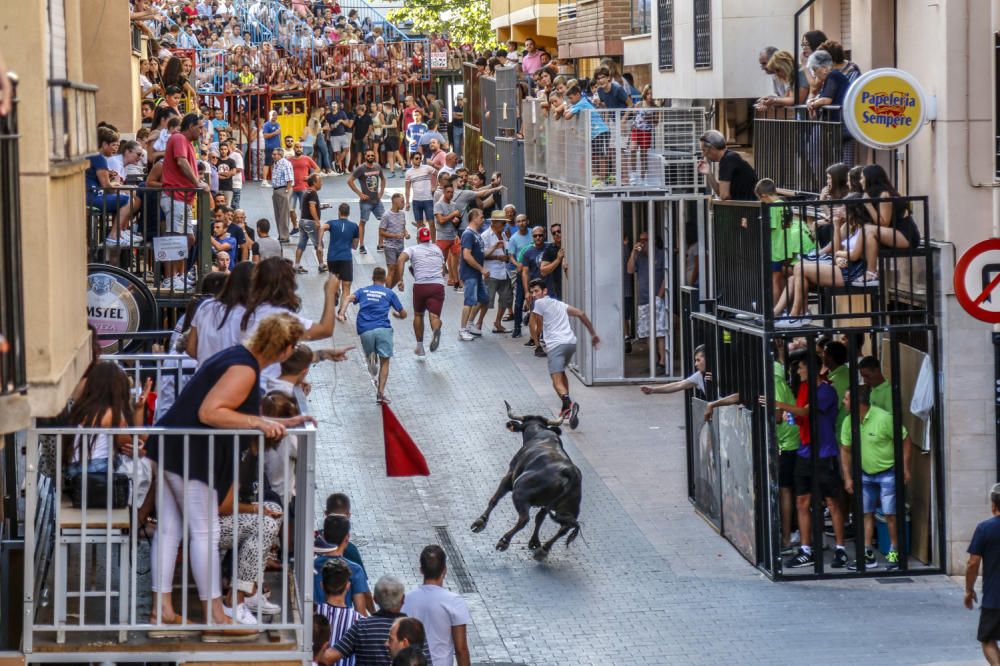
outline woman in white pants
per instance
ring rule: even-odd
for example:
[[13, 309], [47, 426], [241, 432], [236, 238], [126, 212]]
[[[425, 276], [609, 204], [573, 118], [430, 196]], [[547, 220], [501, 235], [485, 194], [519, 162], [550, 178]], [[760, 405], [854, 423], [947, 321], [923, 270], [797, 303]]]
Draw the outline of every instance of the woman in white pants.
[[[228, 625], [234, 622], [225, 612], [221, 596], [219, 545], [220, 527], [218, 507], [232, 484], [233, 465], [240, 445], [246, 445], [248, 438], [235, 445], [232, 436], [191, 436], [175, 436], [153, 437], [147, 446], [149, 458], [159, 461], [163, 479], [162, 490], [157, 498], [159, 522], [152, 544], [152, 571], [154, 599], [150, 622], [175, 630], [188, 621], [174, 610], [171, 596], [177, 552], [182, 540], [185, 518], [187, 523], [191, 570], [204, 608], [206, 623]], [[309, 418], [267, 419], [260, 417], [259, 377], [261, 369], [284, 360], [290, 355], [304, 333], [301, 323], [290, 314], [276, 314], [264, 319], [246, 343], [224, 350], [202, 365], [157, 425], [170, 428], [256, 429], [268, 438], [279, 439], [285, 435], [286, 427], [298, 427]], [[205, 638], [233, 638], [256, 634], [256, 630], [229, 630], [205, 632]]]

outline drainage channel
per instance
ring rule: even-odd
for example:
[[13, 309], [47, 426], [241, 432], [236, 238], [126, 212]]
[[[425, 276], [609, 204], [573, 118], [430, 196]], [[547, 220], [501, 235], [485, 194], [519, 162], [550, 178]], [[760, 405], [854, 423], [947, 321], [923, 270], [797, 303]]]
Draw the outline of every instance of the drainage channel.
[[453, 541], [447, 526], [438, 525], [434, 528], [440, 545], [446, 553], [449, 573], [458, 583], [461, 594], [477, 593], [477, 588], [465, 564], [461, 553]]

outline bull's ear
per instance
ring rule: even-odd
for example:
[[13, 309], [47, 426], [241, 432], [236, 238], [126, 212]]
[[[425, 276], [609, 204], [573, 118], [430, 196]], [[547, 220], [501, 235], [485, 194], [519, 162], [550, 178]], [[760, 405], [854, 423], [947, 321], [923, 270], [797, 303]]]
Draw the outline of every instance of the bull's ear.
[[520, 432], [523, 428], [523, 424], [517, 421], [509, 420], [506, 424], [506, 428], [512, 432]]

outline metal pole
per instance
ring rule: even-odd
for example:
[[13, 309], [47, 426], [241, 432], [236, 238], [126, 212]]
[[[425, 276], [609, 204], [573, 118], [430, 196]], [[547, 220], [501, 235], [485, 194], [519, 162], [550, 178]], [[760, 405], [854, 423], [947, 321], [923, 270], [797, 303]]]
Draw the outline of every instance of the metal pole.
[[656, 337], [658, 333], [656, 328], [655, 303], [655, 250], [656, 230], [654, 222], [654, 202], [649, 200], [646, 207], [646, 225], [648, 240], [646, 249], [647, 257], [647, 275], [643, 276], [647, 283], [647, 316], [649, 324], [648, 356], [650, 377], [655, 380], [656, 374]]
[[995, 431], [996, 465], [996, 476], [998, 481], [1000, 481], [1000, 332], [994, 331], [992, 334], [992, 339], [994, 351], [994, 401], [995, 405], [994, 409], [996, 426]]

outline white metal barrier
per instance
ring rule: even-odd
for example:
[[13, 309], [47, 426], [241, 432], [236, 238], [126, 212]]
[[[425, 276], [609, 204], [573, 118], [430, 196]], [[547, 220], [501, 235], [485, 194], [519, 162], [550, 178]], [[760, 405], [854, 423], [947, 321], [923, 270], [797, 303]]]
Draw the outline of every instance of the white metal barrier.
[[[230, 628], [253, 629], [262, 632], [255, 642], [236, 644], [252, 646], [254, 659], [311, 659], [315, 429], [311, 427], [288, 430], [299, 442], [295, 461], [286, 447], [278, 463], [283, 472], [282, 517], [276, 543], [265, 543], [261, 529], [248, 540], [240, 537], [238, 495], [234, 501], [232, 549], [233, 565], [231, 592], [224, 599], [231, 609], [237, 607], [237, 567], [241, 542], [257, 547], [257, 572], [264, 572], [264, 554], [276, 546], [282, 554], [277, 575], [266, 576], [271, 585], [271, 602], [280, 606], [280, 613], [268, 622], [258, 608], [253, 624], [219, 625], [209, 617], [199, 621], [187, 621], [199, 603], [189, 604], [189, 512], [181, 511], [180, 577], [181, 605], [175, 609], [185, 621], [180, 627], [151, 622], [139, 612], [140, 600], [149, 601], [151, 589], [139, 589], [137, 567], [140, 560], [139, 509], [136, 493], [145, 479], [141, 464], [143, 447], [155, 442], [162, 460], [168, 447], [181, 448], [183, 496], [190, 486], [189, 464], [193, 450], [207, 445], [208, 469], [213, 470], [220, 455], [232, 461], [231, 469], [222, 470], [218, 483], [239, 485], [241, 455], [256, 445], [258, 453], [252, 478], [258, 489], [265, 488], [264, 436], [257, 430], [191, 430], [156, 428], [92, 428], [54, 427], [29, 430], [26, 449], [26, 500], [23, 649], [30, 662], [52, 660], [61, 652], [72, 652], [75, 660], [123, 660], [130, 653], [119, 644], [144, 639], [139, 633], [168, 629], [190, 630], [192, 640], [148, 645], [147, 654], [185, 652], [193, 661], [210, 654], [214, 660], [239, 660], [239, 653], [199, 652], [199, 632]], [[89, 438], [101, 436], [130, 443], [132, 456], [122, 456], [104, 472], [88, 472]], [[65, 454], [79, 448], [80, 508], [72, 507], [64, 473]], [[112, 508], [115, 473], [127, 475], [131, 498], [127, 508]], [[106, 497], [88, 497], [90, 476], [104, 475]], [[164, 506], [163, 472], [157, 470], [152, 490], [158, 507]], [[256, 502], [257, 525], [264, 524], [264, 500]], [[289, 526], [288, 511], [294, 500], [296, 524]], [[217, 490], [215, 477], [209, 474], [209, 497]], [[51, 590], [52, 606], [43, 603], [45, 589]], [[259, 593], [265, 577], [259, 574], [254, 581]], [[293, 465], [296, 493], [290, 493]], [[177, 553], [168, 553], [165, 560], [173, 564]], [[268, 638], [267, 632], [279, 632], [280, 639]], [[208, 557], [213, 566], [223, 566], [220, 560]], [[62, 648], [69, 634], [72, 645]], [[150, 560], [158, 555], [150, 547]], [[88, 545], [95, 554], [88, 558]], [[289, 559], [294, 547], [294, 565]], [[103, 545], [103, 556], [95, 555]]]

